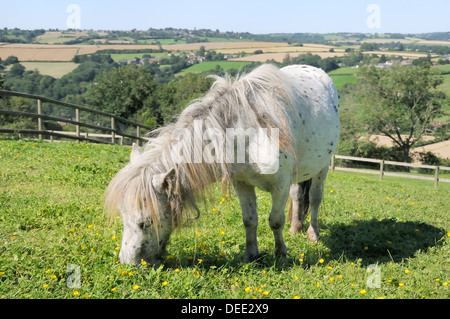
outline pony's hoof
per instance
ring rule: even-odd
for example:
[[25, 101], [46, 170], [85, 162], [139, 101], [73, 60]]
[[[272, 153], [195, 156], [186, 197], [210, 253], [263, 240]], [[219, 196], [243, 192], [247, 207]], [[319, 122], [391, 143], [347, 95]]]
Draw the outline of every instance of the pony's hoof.
[[282, 265], [287, 265], [287, 255], [285, 254], [276, 254], [277, 261]]
[[247, 251], [244, 255], [244, 263], [250, 263], [254, 261], [258, 258], [259, 254], [258, 252], [254, 253], [247, 253]]
[[316, 231], [312, 228], [310, 227], [307, 232], [308, 240], [314, 243], [317, 243], [318, 241], [319, 235], [318, 231]]

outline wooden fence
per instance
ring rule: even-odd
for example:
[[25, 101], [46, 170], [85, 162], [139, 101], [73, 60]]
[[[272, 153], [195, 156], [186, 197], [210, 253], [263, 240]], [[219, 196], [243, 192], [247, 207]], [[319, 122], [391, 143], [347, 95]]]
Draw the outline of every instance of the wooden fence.
[[[37, 135], [41, 140], [46, 136], [71, 139], [96, 143], [103, 143], [114, 144], [118, 141], [121, 146], [126, 138], [130, 139], [130, 143], [136, 141], [139, 145], [147, 140], [141, 136], [141, 128], [151, 132], [152, 128], [123, 118], [110, 113], [100, 111], [74, 104], [64, 102], [36, 95], [10, 91], [0, 90], [0, 96], [13, 96], [33, 99], [37, 101], [36, 113], [0, 109], [0, 114], [20, 117], [37, 118], [37, 129], [0, 128], [0, 133], [17, 134], [22, 135], [24, 134]], [[450, 171], [450, 167], [435, 166], [400, 162], [388, 161], [376, 159], [353, 157], [349, 156], [333, 155], [331, 162], [331, 172], [338, 170], [379, 175], [381, 181], [384, 176], [391, 176], [434, 181], [435, 188], [439, 182], [450, 182], [450, 179], [439, 178], [439, 171]], [[66, 118], [52, 116], [43, 114], [42, 107], [42, 103], [49, 103], [70, 108], [75, 110], [75, 118], [70, 119]], [[434, 170], [434, 177], [419, 175], [391, 172], [386, 171], [385, 166], [390, 165], [405, 167]], [[107, 122], [111, 123], [109, 127], [99, 125], [89, 124], [81, 121], [80, 111], [96, 114], [107, 118]], [[75, 132], [48, 130], [44, 130], [43, 120], [63, 122], [75, 125]], [[351, 161], [364, 162], [379, 165], [379, 170], [343, 167], [336, 166], [336, 159]], [[135, 128], [135, 134], [126, 133], [118, 128], [118, 123], [122, 123], [130, 127]], [[89, 132], [82, 132], [81, 128], [91, 129], [107, 133]]]
[[[330, 168], [331, 172], [337, 170], [379, 175], [380, 182], [382, 181], [384, 176], [392, 176], [396, 177], [417, 179], [434, 181], [435, 187], [438, 187], [438, 182], [450, 182], [450, 179], [439, 178], [439, 171], [450, 171], [450, 167], [437, 166], [391, 161], [367, 158], [352, 157], [350, 156], [333, 155]], [[403, 167], [434, 170], [434, 177], [428, 176], [409, 174], [405, 173], [391, 172], [386, 171], [386, 165], [390, 165]], [[336, 166], [336, 159], [359, 162], [374, 163], [379, 165], [379, 170], [371, 169], [352, 168], [346, 167], [342, 167]]]
[[[37, 119], [37, 129], [32, 129], [0, 128], [0, 133], [38, 135], [39, 139], [43, 139], [46, 136], [61, 138], [65, 138], [96, 143], [103, 143], [116, 144], [117, 140], [122, 145], [125, 137], [126, 138], [141, 145], [146, 139], [141, 136], [141, 129], [149, 131], [153, 128], [126, 119], [113, 114], [92, 109], [82, 106], [52, 99], [36, 95], [4, 90], [0, 90], [0, 96], [11, 96], [22, 97], [37, 100], [36, 113], [0, 109], [0, 115], [5, 115]], [[49, 103], [64, 107], [70, 108], [75, 110], [75, 118], [65, 118], [52, 116], [43, 114], [42, 103]], [[43, 125], [45, 120], [50, 121], [54, 121], [67, 123], [75, 125], [75, 132], [49, 130], [45, 130]], [[110, 126], [105, 126], [86, 123], [81, 120], [80, 111], [82, 111], [102, 116], [106, 122], [110, 123]], [[129, 128], [133, 126], [135, 133], [127, 133], [117, 127], [120, 122]], [[90, 132], [82, 132], [82, 128], [91, 129], [104, 133]]]

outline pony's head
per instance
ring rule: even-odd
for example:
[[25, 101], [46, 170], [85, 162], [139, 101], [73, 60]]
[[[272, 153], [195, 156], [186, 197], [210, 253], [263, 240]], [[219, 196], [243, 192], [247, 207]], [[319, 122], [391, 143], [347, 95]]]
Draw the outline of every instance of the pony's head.
[[119, 211], [123, 224], [123, 235], [119, 257], [120, 263], [130, 263], [136, 266], [143, 261], [153, 265], [160, 264], [171, 233], [178, 225], [182, 209], [181, 205], [182, 201], [176, 186], [176, 170], [172, 169], [162, 173], [154, 173], [153, 167], [143, 166], [141, 159], [143, 153], [137, 145], [133, 145], [131, 153], [130, 163], [117, 174], [109, 185], [106, 193], [105, 206], [109, 211]]

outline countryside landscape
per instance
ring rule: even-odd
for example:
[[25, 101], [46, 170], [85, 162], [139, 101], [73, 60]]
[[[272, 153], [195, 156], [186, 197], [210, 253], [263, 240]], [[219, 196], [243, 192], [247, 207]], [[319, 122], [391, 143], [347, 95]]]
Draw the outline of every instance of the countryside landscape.
[[[189, 299], [313, 299], [317, 298], [376, 299], [448, 299], [450, 224], [448, 216], [448, 198], [450, 183], [440, 182], [437, 188], [429, 181], [385, 176], [382, 182], [374, 175], [340, 171], [330, 173], [324, 185], [324, 196], [319, 216], [321, 236], [318, 243], [308, 242], [305, 230], [294, 236], [286, 232], [287, 263], [280, 263], [273, 255], [273, 238], [268, 224], [271, 202], [270, 194], [258, 190], [257, 199], [260, 222], [258, 233], [261, 257], [249, 264], [242, 264], [245, 234], [238, 200], [232, 190], [225, 191], [217, 184], [201, 209], [200, 219], [189, 222], [171, 238], [165, 263], [159, 267], [122, 265], [118, 261], [122, 229], [120, 217], [110, 218], [103, 213], [103, 193], [112, 177], [129, 161], [131, 148], [126, 146], [38, 140], [36, 135], [1, 134], [0, 143], [0, 298], [35, 298], [114, 299], [118, 298]], [[5, 28], [0, 31], [0, 89], [38, 95], [103, 111], [156, 128], [172, 123], [189, 102], [203, 95], [214, 81], [208, 75], [236, 75], [250, 71], [263, 63], [270, 63], [280, 67], [295, 64], [307, 64], [324, 69], [335, 82], [340, 98], [341, 135], [336, 154], [401, 162], [450, 167], [450, 32], [404, 34], [398, 33], [316, 33], [256, 34], [203, 29], [195, 30], [173, 28], [125, 31], [63, 30], [26, 30]], [[36, 112], [36, 100], [0, 95], [0, 109], [22, 112]], [[37, 120], [0, 114], [0, 127], [10, 129], [37, 129]], [[411, 94], [418, 91], [430, 101], [402, 111], [396, 110], [388, 103], [408, 104], [395, 97]], [[45, 102], [42, 107], [46, 115], [75, 120], [75, 111]], [[50, 120], [44, 122], [45, 129], [70, 132], [76, 131], [74, 125]], [[420, 176], [435, 176], [432, 169], [401, 169], [385, 166], [390, 170], [403, 174], [413, 173]], [[82, 119], [93, 124], [107, 125], [89, 114], [82, 114]], [[380, 124], [388, 115], [396, 124], [392, 131], [389, 125]], [[418, 88], [407, 90], [415, 83], [406, 81], [414, 76]], [[442, 171], [441, 179], [450, 179], [449, 171]], [[342, 159], [340, 166], [355, 167]], [[376, 82], [375, 78], [383, 78], [388, 85]], [[391, 99], [375, 95], [378, 90]], [[380, 108], [386, 117], [374, 112]], [[370, 165], [357, 168], [375, 169]]]
[[[165, 28], [142, 31], [88, 31], [2, 30], [0, 35], [0, 64], [3, 87], [13, 91], [34, 94], [108, 111], [153, 127], [168, 123], [193, 99], [204, 93], [211, 83], [207, 75], [228, 73], [234, 75], [247, 72], [262, 63], [272, 63], [279, 66], [294, 64], [307, 64], [322, 68], [331, 76], [340, 94], [342, 110], [349, 113], [355, 104], [352, 87], [358, 80], [359, 66], [373, 66], [380, 69], [425, 64], [441, 76], [441, 83], [435, 89], [450, 97], [450, 44], [447, 33], [411, 34], [374, 34], [352, 33], [318, 34], [279, 34], [257, 35], [246, 33]], [[104, 101], [88, 89], [100, 79], [100, 74], [113, 69], [127, 71], [132, 76], [146, 82], [147, 88], [134, 94], [141, 100], [137, 106], [122, 106], [122, 111], [115, 110]], [[417, 146], [422, 147], [414, 151], [425, 153], [431, 150], [443, 160], [450, 159], [450, 146], [448, 140], [448, 124], [450, 120], [450, 107], [446, 101], [427, 128], [427, 134]], [[365, 137], [379, 146], [392, 146], [392, 142], [380, 133]], [[28, 100], [18, 108], [35, 109]], [[357, 155], [343, 150], [340, 155]], [[114, 103], [121, 103], [120, 99]]]

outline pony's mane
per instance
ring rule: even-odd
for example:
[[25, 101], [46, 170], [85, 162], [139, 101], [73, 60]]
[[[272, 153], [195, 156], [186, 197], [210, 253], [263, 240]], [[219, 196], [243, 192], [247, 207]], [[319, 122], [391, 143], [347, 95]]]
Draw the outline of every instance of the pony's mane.
[[[157, 129], [152, 132], [141, 156], [137, 159], [132, 161], [113, 178], [106, 191], [105, 206], [107, 211], [113, 213], [122, 208], [122, 213], [146, 210], [156, 228], [160, 219], [160, 208], [158, 202], [158, 195], [152, 186], [152, 177], [157, 174], [163, 174], [175, 168], [175, 177], [168, 186], [166, 195], [171, 206], [174, 224], [179, 226], [181, 220], [186, 217], [186, 208], [196, 209], [195, 196], [204, 194], [210, 184], [222, 179], [227, 179], [230, 175], [230, 166], [226, 163], [194, 163], [190, 161], [178, 161], [172, 149], [175, 143], [173, 134], [178, 130], [186, 130], [193, 134], [195, 120], [201, 120], [203, 130], [212, 128], [225, 136], [227, 128], [279, 128], [280, 149], [292, 153], [292, 145], [286, 112], [293, 104], [293, 90], [284, 74], [273, 65], [262, 65], [248, 74], [232, 79], [228, 74], [223, 77], [213, 76], [215, 81], [204, 97], [192, 101], [180, 115], [175, 123]], [[203, 147], [207, 142], [189, 144], [182, 147]]]

